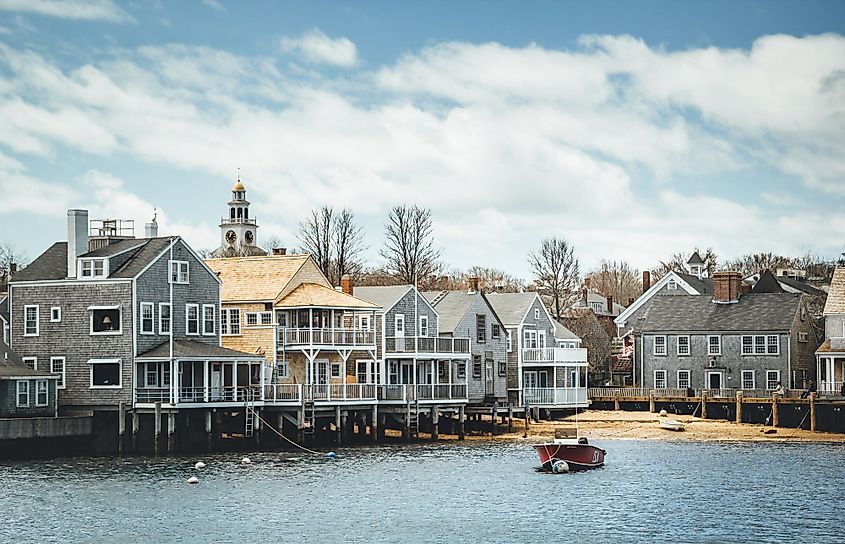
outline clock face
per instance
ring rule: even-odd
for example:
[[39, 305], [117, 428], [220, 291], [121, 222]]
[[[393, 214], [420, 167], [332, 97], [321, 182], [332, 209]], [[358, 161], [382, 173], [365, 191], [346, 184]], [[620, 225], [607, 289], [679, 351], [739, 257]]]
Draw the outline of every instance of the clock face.
[[245, 241], [247, 245], [252, 245], [254, 240], [254, 237], [253, 232], [249, 230], [245, 232]]
[[226, 233], [225, 237], [226, 241], [230, 244], [234, 244], [237, 238], [237, 234], [232, 230], [230, 230]]

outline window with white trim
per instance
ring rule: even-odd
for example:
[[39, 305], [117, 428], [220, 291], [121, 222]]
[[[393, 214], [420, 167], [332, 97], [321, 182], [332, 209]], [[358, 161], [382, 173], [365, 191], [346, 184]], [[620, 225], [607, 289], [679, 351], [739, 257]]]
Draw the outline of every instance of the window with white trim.
[[259, 314], [256, 312], [247, 312], [245, 315], [245, 326], [257, 326], [259, 322]]
[[481, 378], [482, 374], [482, 363], [480, 355], [473, 355], [473, 368], [472, 370], [473, 378], [477, 379]]
[[141, 334], [154, 334], [154, 304], [150, 302], [141, 302], [140, 306], [141, 320], [140, 318]]
[[404, 314], [396, 314], [394, 321], [394, 331], [396, 337], [405, 337], [405, 318]]
[[199, 314], [199, 304], [186, 304], [186, 335], [200, 335]]
[[677, 355], [682, 356], [686, 356], [690, 355], [691, 350], [690, 345], [690, 336], [686, 335], [682, 336], [677, 336]]
[[654, 370], [654, 385], [656, 389], [663, 389], [667, 388], [667, 370]]
[[114, 389], [122, 387], [121, 382], [121, 363], [120, 359], [93, 359], [88, 361], [90, 369], [90, 388], [110, 388]]
[[48, 380], [37, 380], [35, 383], [35, 407], [44, 407], [48, 405]]
[[766, 346], [766, 351], [768, 355], [779, 355], [779, 339], [777, 335], [767, 335]]
[[118, 306], [89, 307], [90, 313], [90, 335], [118, 335], [122, 334], [122, 321], [121, 308]]
[[677, 289], [677, 282], [674, 281], [676, 280], [669, 280], [667, 283], [667, 290], [672, 291], [678, 290]]
[[708, 335], [708, 355], [721, 355], [721, 336], [717, 335]]
[[750, 390], [755, 388], [755, 378], [753, 370], [743, 370], [741, 373], [741, 381], [742, 389]]
[[332, 363], [331, 366], [330, 370], [331, 374], [331, 378], [340, 378], [341, 376], [341, 364], [339, 363]]
[[667, 355], [666, 336], [655, 336], [653, 339], [653, 355], [663, 356]]
[[540, 310], [536, 308], [535, 307], [534, 314], [534, 319], [536, 320], [540, 319]]
[[58, 374], [59, 378], [57, 382], [57, 387], [60, 389], [64, 389], [66, 376], [65, 365], [66, 361], [65, 357], [51, 357], [50, 362], [50, 372], [54, 374]]
[[171, 308], [169, 303], [159, 303], [159, 335], [169, 335], [171, 332]]
[[459, 362], [457, 363], [456, 364], [456, 373], [458, 378], [461, 379], [465, 379], [466, 377], [466, 363], [464, 362]]
[[742, 337], [742, 355], [779, 355], [779, 339], [778, 335], [746, 335]]
[[50, 322], [61, 322], [61, 307], [55, 306], [50, 308]]
[[286, 359], [282, 359], [277, 361], [276, 374], [278, 378], [288, 378], [289, 374], [289, 368], [288, 363]]
[[767, 390], [772, 390], [776, 389], [777, 385], [781, 381], [780, 374], [780, 370], [766, 370], [766, 386]]
[[419, 336], [426, 337], [429, 335], [429, 325], [428, 316], [422, 314], [419, 319], [420, 319], [420, 329]]
[[30, 403], [29, 398], [29, 380], [18, 380], [16, 387], [16, 407], [28, 407]]
[[24, 308], [24, 336], [39, 336], [39, 305], [26, 305]]
[[101, 278], [105, 277], [105, 259], [82, 259], [80, 262], [80, 275], [81, 279], [88, 279]]
[[481, 343], [486, 342], [486, 314], [476, 314], [476, 324], [477, 334], [476, 336], [477, 342]]
[[512, 352], [512, 330], [507, 330], [507, 352]]
[[752, 336], [742, 336], [742, 354], [745, 355], [754, 354], [754, 344]]
[[505, 377], [507, 374], [507, 365], [506, 361], [500, 361], [498, 364], [498, 375], [501, 377]]
[[680, 389], [686, 389], [690, 387], [691, 378], [690, 377], [690, 370], [677, 370], [677, 387]]
[[[203, 305], [203, 335], [214, 335], [215, 333], [216, 320], [215, 311], [215, 305]], [[271, 316], [272, 319], [272, 313]]]
[[240, 312], [240, 308], [230, 308], [226, 309], [221, 309], [221, 335], [228, 336], [236, 336], [241, 334], [240, 329], [241, 323]]
[[495, 339], [499, 339], [501, 334], [501, 329], [499, 324], [495, 323], [494, 323], [492, 324], [491, 325], [491, 338]]
[[523, 349], [532, 349], [538, 347], [537, 340], [537, 330], [523, 330], [524, 338], [524, 342]]
[[260, 315], [260, 321], [261, 325], [272, 325], [273, 323], [273, 316], [272, 312], [262, 312]]
[[37, 357], [23, 357], [22, 360], [25, 365], [29, 368], [33, 370], [37, 370]]
[[179, 261], [173, 260], [169, 262], [170, 276], [170, 283], [185, 284], [189, 283], [189, 263], [186, 261]]

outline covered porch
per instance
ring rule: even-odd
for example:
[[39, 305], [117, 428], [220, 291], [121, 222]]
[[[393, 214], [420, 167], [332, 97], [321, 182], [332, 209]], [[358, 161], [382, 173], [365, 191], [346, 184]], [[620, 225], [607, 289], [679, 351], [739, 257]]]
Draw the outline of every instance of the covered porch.
[[525, 406], [556, 408], [587, 407], [587, 363], [584, 361], [550, 365], [536, 365], [524, 366], [522, 376], [522, 385], [520, 405]]
[[427, 402], [450, 401], [467, 402], [467, 360], [462, 359], [387, 358], [386, 363], [385, 374], [382, 379], [383, 386], [379, 400], [406, 402]]
[[[843, 382], [845, 382], [845, 339], [827, 339], [816, 352], [817, 360], [817, 385], [819, 393], [831, 395], [832, 394], [839, 395], [843, 395]], [[833, 340], [842, 340], [841, 345]]]

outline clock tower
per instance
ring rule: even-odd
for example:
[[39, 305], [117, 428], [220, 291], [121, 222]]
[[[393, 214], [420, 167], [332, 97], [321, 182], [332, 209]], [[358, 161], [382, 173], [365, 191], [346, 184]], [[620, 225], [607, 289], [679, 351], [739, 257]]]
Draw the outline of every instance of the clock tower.
[[257, 222], [254, 218], [250, 218], [249, 209], [250, 203], [246, 198], [246, 189], [239, 177], [232, 188], [232, 196], [228, 204], [228, 215], [221, 218], [220, 226], [221, 232], [221, 246], [212, 253], [212, 257], [222, 257], [266, 255], [265, 251], [257, 247]]

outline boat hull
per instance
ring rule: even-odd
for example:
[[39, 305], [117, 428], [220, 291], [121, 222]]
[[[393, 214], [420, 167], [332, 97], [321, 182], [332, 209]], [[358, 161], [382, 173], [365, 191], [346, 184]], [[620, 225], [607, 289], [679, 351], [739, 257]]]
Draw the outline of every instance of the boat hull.
[[593, 445], [585, 444], [575, 444], [548, 443], [544, 444], [536, 444], [534, 447], [540, 457], [541, 469], [551, 471], [553, 464], [557, 461], [565, 461], [568, 465], [570, 470], [586, 470], [603, 466], [605, 458], [606, 451]]

